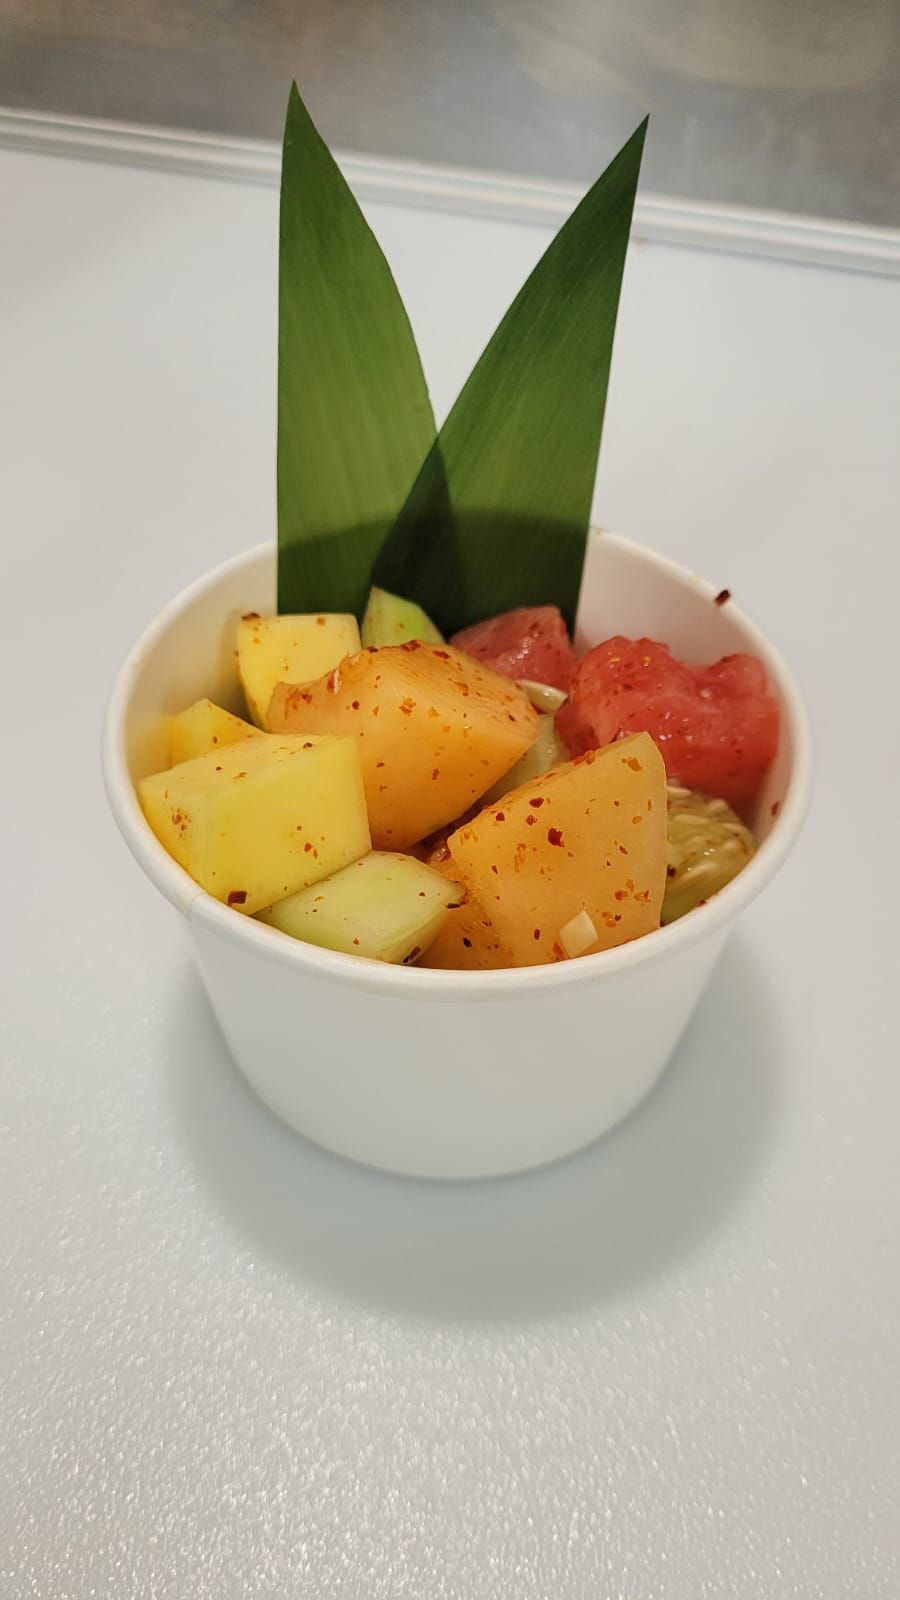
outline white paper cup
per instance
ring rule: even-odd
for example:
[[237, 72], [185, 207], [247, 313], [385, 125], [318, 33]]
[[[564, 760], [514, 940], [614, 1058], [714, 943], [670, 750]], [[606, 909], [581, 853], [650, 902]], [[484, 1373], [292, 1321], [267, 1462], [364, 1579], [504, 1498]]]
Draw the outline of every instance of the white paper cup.
[[775, 874], [796, 840], [807, 806], [811, 772], [810, 731], [798, 691], [780, 656], [732, 602], [717, 607], [710, 585], [648, 550], [610, 534], [591, 534], [576, 632], [585, 645], [617, 633], [662, 639], [679, 655], [701, 663], [738, 650], [761, 657], [783, 713], [779, 753], [761, 796], [757, 821], [758, 852], [741, 874], [708, 904], [666, 928], [617, 949], [560, 964], [499, 972], [461, 972], [393, 967], [305, 945], [212, 900], [165, 853], [142, 816], [133, 783], [167, 764], [166, 718], [202, 695], [241, 710], [234, 646], [237, 619], [246, 611], [275, 609], [274, 549], [267, 544], [220, 566], [179, 595], [153, 622], [125, 661], [111, 694], [104, 733], [103, 768], [111, 808], [128, 845], [147, 876], [187, 919], [208, 996], [235, 1059], [260, 1098], [287, 1123], [319, 1144], [363, 1163], [401, 1173], [439, 1178], [499, 1175], [547, 1163], [596, 1139], [627, 1114], [657, 1081], [694, 1008], [734, 920]]

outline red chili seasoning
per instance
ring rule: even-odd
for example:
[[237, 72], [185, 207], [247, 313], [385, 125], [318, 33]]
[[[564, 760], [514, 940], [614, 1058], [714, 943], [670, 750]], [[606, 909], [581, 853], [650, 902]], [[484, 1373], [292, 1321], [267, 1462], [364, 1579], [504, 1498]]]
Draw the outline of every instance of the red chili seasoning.
[[236, 890], [229, 892], [226, 903], [230, 906], [241, 905], [245, 903], [247, 898], [247, 891], [243, 890]]
[[547, 835], [548, 841], [553, 846], [561, 847], [563, 843], [563, 836], [560, 830], [556, 828], [549, 828]]

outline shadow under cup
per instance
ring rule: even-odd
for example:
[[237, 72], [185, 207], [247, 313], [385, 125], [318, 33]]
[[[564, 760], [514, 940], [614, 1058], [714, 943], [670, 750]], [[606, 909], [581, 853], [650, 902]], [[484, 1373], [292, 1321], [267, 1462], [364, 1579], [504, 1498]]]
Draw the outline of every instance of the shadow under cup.
[[[615, 1303], [632, 1289], [678, 1266], [734, 1211], [764, 1164], [777, 1128], [783, 1076], [783, 1044], [775, 997], [747, 942], [738, 933], [730, 941], [666, 1073], [644, 1104], [607, 1139], [529, 1176], [468, 1183], [416, 1183], [346, 1163], [297, 1138], [255, 1104], [244, 1079], [231, 1065], [198, 985], [187, 977], [174, 993], [169, 1043], [170, 1090], [180, 1135], [214, 1203], [253, 1254], [300, 1281], [311, 1280], [347, 1300], [396, 1314], [477, 1324], [515, 1321]], [[592, 1044], [595, 1071], [602, 1071], [607, 1045], [599, 1032]]]

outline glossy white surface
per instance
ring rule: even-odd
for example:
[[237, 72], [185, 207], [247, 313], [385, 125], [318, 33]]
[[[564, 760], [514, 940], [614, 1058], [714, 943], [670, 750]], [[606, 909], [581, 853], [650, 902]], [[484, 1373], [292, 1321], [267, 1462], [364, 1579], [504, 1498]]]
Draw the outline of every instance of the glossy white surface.
[[741, 650], [761, 656], [781, 712], [780, 748], [757, 801], [756, 858], [709, 906], [654, 936], [584, 960], [521, 972], [457, 973], [391, 968], [287, 939], [208, 897], [162, 849], [140, 810], [134, 784], [168, 763], [168, 718], [205, 693], [221, 706], [244, 709], [234, 647], [238, 619], [248, 609], [265, 613], [274, 607], [275, 552], [272, 540], [224, 563], [172, 599], [134, 644], [113, 685], [104, 725], [103, 770], [110, 805], [127, 844], [150, 880], [188, 918], [203, 980], [219, 1025], [240, 1068], [263, 1101], [290, 1126], [330, 1150], [382, 1170], [426, 1178], [488, 1178], [534, 1168], [584, 1147], [626, 1117], [653, 1087], [684, 1030], [730, 929], [786, 860], [807, 812], [811, 777], [811, 741], [805, 710], [785, 664], [735, 604], [716, 605], [714, 588], [655, 553], [608, 533], [589, 539], [576, 623], [576, 639], [599, 641], [617, 629], [634, 637], [664, 637], [676, 654], [705, 662]]
[[[1, 789], [6, 910], [2, 1002], [4, 1243], [2, 1583], [13, 1600], [244, 1600], [284, 1594], [308, 1600], [607, 1600], [896, 1600], [898, 1589], [900, 1098], [895, 865], [883, 848], [899, 786], [894, 671], [885, 642], [900, 587], [896, 538], [899, 290], [887, 281], [654, 248], [632, 252], [606, 434], [598, 517], [726, 583], [792, 658], [811, 705], [819, 743], [817, 798], [799, 849], [729, 948], [673, 1066], [643, 1109], [598, 1148], [540, 1175], [462, 1189], [378, 1178], [301, 1145], [260, 1109], [226, 1061], [172, 909], [150, 894], [115, 834], [102, 795], [97, 752], [104, 689], [134, 635], [178, 585], [272, 529], [275, 196], [221, 185], [6, 156], [0, 164], [7, 227], [0, 257], [5, 749], [29, 753]], [[539, 247], [536, 232], [382, 209], [376, 217], [412, 309], [440, 410]]]
[[588, 0], [356, 0], [306, 0], [294, 7], [275, 0], [229, 5], [225, 16], [211, 0], [133, 0], [120, 8], [102, 0], [75, 0], [53, 7], [30, 0], [7, 0], [0, 15], [0, 100], [13, 104], [143, 120], [155, 124], [280, 136], [288, 76], [295, 71], [317, 121], [331, 144], [524, 173], [560, 174], [589, 183], [648, 110], [652, 116], [644, 169], [647, 183], [665, 192], [891, 222], [897, 219], [895, 147], [898, 76], [896, 9], [892, 0], [794, 0], [786, 14], [775, 0], [723, 5], [713, 0], [632, 0], [624, 7]]

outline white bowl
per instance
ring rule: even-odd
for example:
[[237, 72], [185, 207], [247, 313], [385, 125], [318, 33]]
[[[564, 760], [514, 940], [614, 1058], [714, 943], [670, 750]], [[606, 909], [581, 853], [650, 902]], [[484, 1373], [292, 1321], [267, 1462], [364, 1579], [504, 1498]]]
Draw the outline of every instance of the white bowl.
[[187, 919], [207, 993], [234, 1058], [261, 1099], [287, 1123], [321, 1145], [361, 1162], [396, 1172], [438, 1178], [499, 1175], [540, 1165], [590, 1143], [624, 1117], [657, 1081], [693, 1010], [735, 918], [773, 876], [794, 844], [806, 810], [811, 772], [810, 732], [798, 692], [781, 658], [734, 604], [715, 605], [711, 586], [648, 550], [610, 534], [591, 534], [576, 632], [585, 644], [616, 634], [662, 638], [679, 655], [701, 662], [741, 649], [762, 657], [783, 715], [779, 754], [762, 793], [757, 820], [758, 852], [741, 874], [708, 904], [670, 926], [618, 949], [559, 964], [498, 972], [459, 972], [393, 967], [305, 945], [214, 901], [171, 860], [147, 826], [136, 798], [134, 780], [167, 765], [165, 717], [201, 696], [241, 709], [233, 641], [240, 614], [275, 610], [274, 547], [261, 546], [220, 566], [183, 592], [159, 614], [125, 661], [111, 694], [104, 734], [103, 767], [111, 808], [126, 841], [148, 877]]

